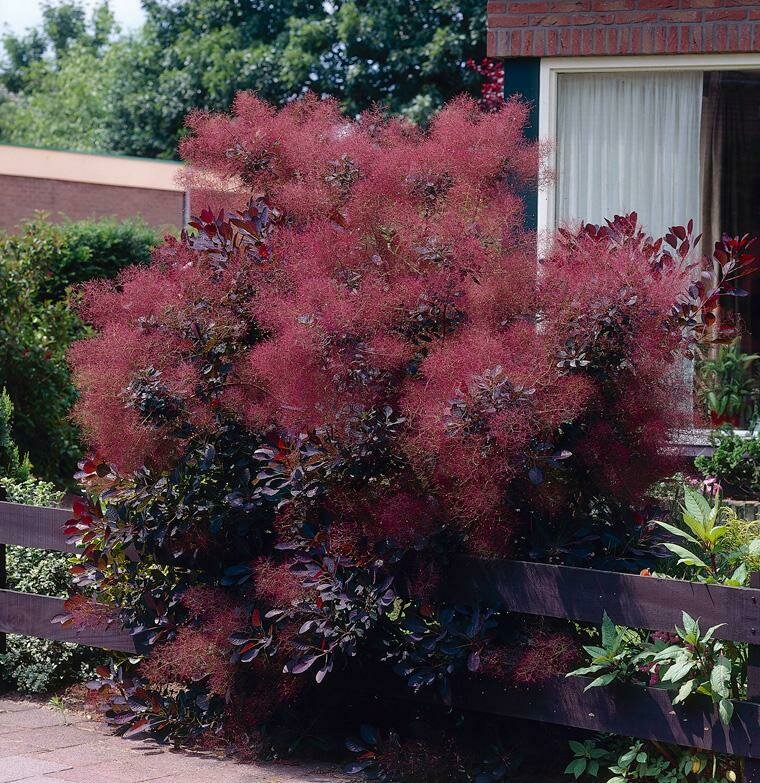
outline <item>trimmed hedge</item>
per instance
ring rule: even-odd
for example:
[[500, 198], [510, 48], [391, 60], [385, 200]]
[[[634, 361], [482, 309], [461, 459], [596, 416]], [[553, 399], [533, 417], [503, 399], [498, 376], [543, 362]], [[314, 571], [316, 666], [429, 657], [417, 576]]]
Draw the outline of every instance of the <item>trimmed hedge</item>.
[[130, 264], [144, 264], [149, 260], [151, 247], [158, 239], [154, 231], [141, 222], [89, 221], [53, 224], [40, 215], [24, 225], [18, 234], [0, 233], [0, 385], [6, 388], [15, 408], [14, 437], [22, 453], [28, 453], [40, 476], [59, 485], [69, 485], [81, 451], [78, 428], [70, 419], [70, 410], [76, 398], [65, 354], [72, 341], [86, 335], [86, 329], [70, 305], [72, 286], [92, 278], [111, 277]]

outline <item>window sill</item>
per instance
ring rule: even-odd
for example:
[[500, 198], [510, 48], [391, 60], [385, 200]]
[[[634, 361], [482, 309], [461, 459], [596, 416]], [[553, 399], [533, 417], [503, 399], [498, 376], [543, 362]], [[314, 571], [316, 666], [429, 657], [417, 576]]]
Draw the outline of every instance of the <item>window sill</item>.
[[[678, 430], [672, 433], [670, 440], [673, 449], [679, 456], [691, 458], [702, 455], [711, 455], [713, 451], [712, 447], [710, 443], [710, 438], [715, 430], [708, 428], [694, 428], [686, 430]], [[752, 437], [752, 433], [747, 430], [734, 430], [734, 434], [742, 438], [748, 439]]]

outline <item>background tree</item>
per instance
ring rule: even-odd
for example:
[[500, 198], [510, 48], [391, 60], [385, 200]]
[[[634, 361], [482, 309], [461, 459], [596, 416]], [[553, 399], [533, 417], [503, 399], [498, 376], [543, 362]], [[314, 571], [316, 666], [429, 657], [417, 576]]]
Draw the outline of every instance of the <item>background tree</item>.
[[104, 129], [108, 110], [107, 88], [114, 76], [113, 64], [122, 47], [114, 39], [117, 29], [107, 1], [94, 8], [88, 20], [82, 5], [76, 0], [68, 0], [57, 5], [43, 5], [43, 20], [40, 27], [20, 35], [6, 34], [3, 38], [6, 59], [0, 68], [0, 138], [3, 142], [90, 151], [109, 148]]
[[378, 102], [391, 111], [424, 122], [436, 108], [461, 91], [476, 93], [480, 79], [464, 63], [485, 53], [485, 6], [482, 0], [433, 0], [423, 3], [406, 0], [335, 0], [329, 3], [310, 0], [143, 0], [147, 20], [136, 33], [115, 40], [113, 20], [106, 4], [99, 6], [88, 20], [78, 0], [69, 0], [57, 6], [47, 6], [41, 28], [19, 36], [5, 36], [6, 61], [0, 76], [7, 93], [0, 107], [0, 139], [10, 142], [176, 158], [186, 114], [193, 108], [215, 111], [228, 109], [237, 90], [255, 90], [261, 97], [279, 105], [309, 90], [339, 98], [345, 112], [354, 115]]

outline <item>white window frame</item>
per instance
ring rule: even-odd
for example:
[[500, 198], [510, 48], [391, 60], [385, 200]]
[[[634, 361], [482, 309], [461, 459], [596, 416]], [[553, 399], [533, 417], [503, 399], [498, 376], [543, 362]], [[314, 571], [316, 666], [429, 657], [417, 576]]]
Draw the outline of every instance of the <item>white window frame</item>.
[[[612, 72], [753, 70], [760, 69], [760, 53], [740, 53], [736, 54], [722, 54], [568, 57], [542, 58], [540, 64], [539, 98], [538, 105], [538, 136], [541, 141], [549, 142], [546, 163], [550, 171], [556, 171], [557, 110], [558, 106], [558, 75], [567, 73]], [[551, 235], [556, 227], [556, 183], [552, 180], [538, 189], [537, 226], [539, 255], [545, 254]], [[675, 441], [689, 457], [708, 451], [711, 430], [696, 429], [676, 435]], [[746, 431], [735, 431], [745, 438], [751, 434]]]
[[[738, 54], [663, 55], [645, 56], [569, 57], [542, 58], [540, 65], [540, 79], [538, 109], [538, 139], [550, 142], [547, 163], [550, 170], [556, 170], [556, 144], [558, 93], [558, 75], [568, 73], [650, 71], [686, 71], [749, 70], [760, 69], [760, 53]], [[556, 226], [555, 183], [551, 182], [538, 189], [537, 226], [539, 238], [545, 238]]]

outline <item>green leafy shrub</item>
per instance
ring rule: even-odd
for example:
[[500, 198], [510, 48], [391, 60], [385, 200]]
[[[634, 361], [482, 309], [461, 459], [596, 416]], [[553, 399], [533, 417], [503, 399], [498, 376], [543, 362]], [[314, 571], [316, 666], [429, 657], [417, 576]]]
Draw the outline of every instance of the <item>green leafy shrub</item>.
[[760, 491], [760, 437], [745, 438], [728, 429], [721, 429], [711, 434], [712, 455], [698, 456], [695, 460], [695, 466], [704, 476], [718, 479], [726, 494], [758, 495]]
[[675, 627], [675, 634], [640, 632], [615, 625], [605, 612], [602, 625], [600, 646], [584, 646], [591, 659], [590, 665], [570, 672], [567, 676], [594, 676], [585, 689], [610, 685], [614, 682], [638, 681], [644, 684], [654, 685], [673, 692], [672, 704], [679, 704], [694, 694], [707, 695], [718, 708], [721, 721], [728, 725], [733, 714], [733, 700], [742, 697], [745, 680], [746, 646], [723, 643], [713, 637], [719, 625], [702, 632], [698, 621], [683, 611], [683, 627]]
[[55, 300], [66, 298], [66, 287], [95, 278], [112, 277], [128, 265], [148, 263], [151, 250], [158, 240], [160, 233], [138, 218], [121, 221], [115, 219], [68, 221], [59, 224], [51, 223], [40, 213], [34, 219], [24, 224], [22, 234], [6, 237], [3, 254], [20, 255], [28, 253], [33, 247], [36, 261], [42, 268], [44, 276], [40, 290], [40, 298]]
[[13, 417], [13, 404], [6, 390], [4, 388], [0, 394], [0, 476], [7, 479], [23, 482], [30, 478], [31, 466], [28, 455], [21, 457], [18, 447], [14, 441], [11, 430]]
[[575, 779], [594, 780], [600, 783], [625, 783], [629, 781], [646, 781], [654, 783], [734, 783], [738, 779], [736, 762], [730, 758], [659, 743], [612, 736], [600, 736], [583, 742], [573, 741], [569, 743], [574, 755], [564, 772]]
[[735, 513], [727, 517], [725, 522], [726, 530], [724, 537], [725, 546], [730, 550], [742, 552], [742, 561], [749, 572], [760, 571], [760, 520], [746, 520], [738, 517]]
[[[684, 506], [681, 511], [680, 520], [673, 518], [677, 524], [661, 521], [655, 523], [676, 538], [677, 542], [665, 542], [664, 547], [678, 558], [677, 564], [666, 571], [668, 576], [676, 575], [688, 580], [742, 587], [746, 583], [749, 570], [748, 559], [757, 557], [760, 552], [760, 539], [752, 536], [753, 527], [740, 528], [735, 511], [722, 503], [719, 496], [711, 501], [690, 487], [684, 486]], [[679, 571], [677, 567], [683, 567], [685, 571]]]
[[4, 385], [15, 407], [14, 437], [23, 453], [27, 453], [41, 476], [60, 485], [70, 482], [81, 449], [78, 430], [69, 415], [76, 398], [65, 354], [72, 341], [86, 334], [86, 329], [68, 304], [66, 287], [94, 277], [110, 277], [129, 264], [146, 262], [155, 236], [151, 229], [138, 222], [117, 223], [113, 221], [50, 223], [40, 216], [24, 226], [19, 234], [0, 234], [0, 384]]

